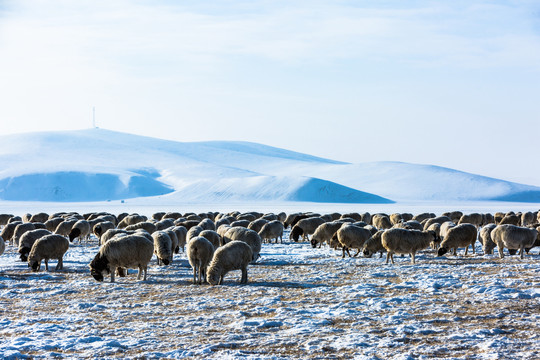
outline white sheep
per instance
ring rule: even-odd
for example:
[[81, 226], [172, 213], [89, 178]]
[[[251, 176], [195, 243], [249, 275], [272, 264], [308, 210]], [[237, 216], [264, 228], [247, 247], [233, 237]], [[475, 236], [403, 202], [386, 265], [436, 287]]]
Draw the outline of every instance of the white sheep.
[[394, 265], [394, 260], [393, 253], [402, 254], [410, 254], [411, 258], [411, 263], [415, 265], [415, 256], [416, 252], [429, 247], [430, 243], [434, 241], [436, 237], [435, 231], [428, 230], [424, 231], [394, 228], [385, 231], [382, 235], [381, 242], [383, 246], [387, 251], [386, 264], [388, 264], [389, 258]]
[[15, 221], [5, 225], [0, 233], [0, 237], [1, 237], [7, 242], [11, 242], [15, 229], [19, 224], [23, 224], [22, 221]]
[[129, 234], [127, 230], [114, 228], [106, 231], [101, 235], [100, 240], [100, 245], [103, 245], [111, 239], [116, 236], [120, 234], [128, 235]]
[[203, 230], [211, 230], [215, 231], [216, 229], [215, 223], [210, 219], [208, 218], [204, 218], [206, 219], [202, 219], [198, 225], [199, 226], [203, 228]]
[[365, 243], [364, 242], [363, 253], [365, 257], [370, 257], [374, 254], [378, 252], [380, 252], [380, 254], [379, 258], [382, 258], [383, 253], [385, 250], [384, 246], [382, 244], [382, 234], [387, 230], [380, 230], [373, 234]]
[[278, 220], [273, 220], [265, 224], [264, 224], [258, 233], [264, 242], [266, 239], [270, 243], [272, 239], [274, 239], [277, 244], [279, 237], [281, 244], [283, 241], [283, 237], [284, 227], [282, 223]]
[[212, 259], [207, 269], [207, 281], [212, 285], [222, 285], [224, 276], [230, 271], [235, 270], [242, 270], [241, 284], [246, 284], [248, 281], [248, 273], [247, 268], [253, 257], [253, 253], [251, 248], [246, 242], [234, 240], [222, 246], [216, 250]]
[[154, 242], [154, 251], [157, 257], [157, 261], [158, 265], [164, 264], [165, 265], [169, 265], [172, 261], [173, 256], [172, 241], [170, 237], [167, 232], [163, 231], [155, 231], [152, 235]]
[[344, 223], [336, 233], [338, 241], [342, 247], [342, 258], [345, 258], [345, 252], [351, 257], [349, 250], [351, 248], [357, 249], [357, 252], [354, 256], [356, 257], [360, 252], [363, 247], [365, 242], [372, 236], [371, 232], [367, 229], [350, 224]]
[[424, 230], [427, 230], [431, 224], [436, 223], [443, 224], [444, 222], [451, 221], [450, 217], [446, 216], [440, 216], [436, 217], [428, 218], [429, 219], [425, 220], [424, 226]]
[[48, 266], [48, 260], [57, 258], [58, 262], [55, 270], [59, 270], [63, 269], [63, 257], [69, 247], [69, 241], [63, 236], [54, 234], [50, 234], [40, 238], [35, 241], [28, 256], [28, 263], [32, 270], [36, 272], [40, 270], [41, 261], [44, 260], [46, 269], [46, 271], [49, 271]]
[[262, 245], [262, 240], [258, 233], [252, 230], [242, 227], [232, 227], [224, 234], [223, 241], [225, 244], [231, 241], [238, 240], [242, 241], [248, 244], [251, 248], [253, 257], [252, 261], [255, 262], [259, 258]]
[[187, 236], [186, 238], [188, 243], [192, 238], [199, 236], [199, 235], [204, 229], [200, 226], [197, 225], [192, 227], [187, 231]]
[[319, 249], [325, 241], [330, 245], [332, 238], [342, 225], [344, 223], [339, 220], [338, 221], [326, 222], [317, 227], [317, 228], [313, 234], [311, 240], [311, 244], [314, 249], [319, 243]]
[[84, 220], [78, 220], [72, 227], [72, 228], [68, 236], [71, 243], [72, 242], [73, 242], [75, 238], [79, 237], [79, 241], [80, 243], [83, 239], [87, 240], [90, 234], [91, 230], [90, 224], [88, 221]]
[[133, 214], [123, 217], [122, 220], [118, 223], [117, 227], [121, 229], [122, 229], [130, 225], [133, 225], [137, 223], [142, 222], [147, 220], [145, 216], [142, 216], [138, 214]]
[[371, 224], [377, 228], [378, 229], [390, 229], [392, 226], [390, 219], [387, 215], [383, 214], [374, 214], [371, 218]]
[[14, 232], [12, 238], [12, 242], [15, 246], [19, 247], [19, 240], [22, 235], [27, 232], [36, 229], [36, 227], [34, 223], [21, 223], [23, 224], [19, 224], [15, 227]]
[[219, 234], [215, 231], [211, 230], [203, 230], [198, 236], [203, 237], [210, 241], [214, 247], [214, 248], [218, 248], [221, 244], [221, 238]]
[[481, 243], [483, 248], [484, 254], [492, 254], [493, 249], [497, 246], [496, 245], [492, 240], [491, 235], [491, 231], [498, 225], [494, 224], [488, 224], [481, 228], [481, 229], [478, 236], [479, 240]]
[[115, 226], [113, 222], [109, 221], [103, 221], [94, 225], [92, 231], [98, 238], [101, 243], [101, 237], [106, 231], [111, 229], [115, 229]]
[[438, 256], [441, 256], [448, 252], [451, 249], [453, 249], [453, 254], [457, 256], [457, 249], [461, 247], [465, 247], [465, 255], [467, 255], [469, 245], [473, 246], [472, 247], [473, 253], [475, 253], [475, 243], [478, 235], [476, 226], [472, 224], [464, 223], [456, 226], [449, 229], [446, 235], [442, 241], [438, 250]]
[[52, 234], [51, 232], [45, 229], [35, 229], [37, 230], [32, 230], [25, 233], [21, 236], [19, 243], [19, 248], [18, 253], [19, 251], [21, 261], [26, 262], [28, 259], [28, 255], [30, 252], [35, 241], [44, 236]]
[[117, 268], [138, 268], [138, 275], [137, 279], [140, 280], [143, 272], [145, 281], [147, 277], [147, 270], [148, 264], [153, 256], [154, 248], [153, 242], [146, 237], [141, 235], [132, 234], [123, 236], [115, 237], [106, 242], [100, 249], [90, 264], [91, 275], [98, 281], [103, 281], [105, 274], [111, 273], [111, 282], [115, 282], [115, 272]]
[[[178, 240], [178, 252], [181, 248], [183, 253], [184, 252], [185, 244], [186, 246], [187, 232], [188, 230], [183, 226], [175, 226], [172, 228], [176, 235]], [[176, 253], [176, 248], [175, 251]]]
[[477, 228], [480, 227], [483, 222], [483, 217], [481, 214], [477, 213], [473, 213], [469, 214], [466, 214], [462, 215], [458, 222], [458, 225], [461, 224], [467, 223], [475, 225]]
[[213, 244], [206, 238], [201, 236], [197, 236], [189, 241], [186, 248], [186, 254], [189, 262], [193, 269], [193, 284], [201, 284], [206, 281], [206, 269], [213, 257], [215, 249]]
[[533, 247], [535, 241], [539, 238], [539, 234], [537, 230], [532, 228], [521, 227], [509, 224], [502, 224], [504, 225], [499, 225], [492, 230], [491, 235], [493, 242], [498, 246], [499, 255], [501, 259], [505, 256], [503, 251], [505, 247], [510, 250], [512, 249], [519, 250], [521, 260], [524, 258], [524, 249]]
[[157, 225], [153, 223], [148, 221], [144, 221], [135, 224], [126, 226], [124, 229], [128, 231], [134, 231], [140, 229], [142, 229], [146, 231], [150, 234], [158, 230]]
[[55, 229], [54, 233], [63, 236], [69, 236], [70, 233], [73, 226], [78, 220], [79, 219], [69, 218], [58, 224], [57, 228]]
[[290, 234], [290, 238], [296, 242], [298, 241], [300, 236], [302, 236], [304, 240], [309, 240], [308, 236], [314, 233], [318, 226], [326, 222], [325, 220], [320, 217], [310, 217], [299, 220], [293, 227]]
[[263, 218], [259, 218], [249, 223], [248, 227], [246, 228], [253, 230], [257, 232], [261, 232], [260, 231], [264, 225], [271, 221]]

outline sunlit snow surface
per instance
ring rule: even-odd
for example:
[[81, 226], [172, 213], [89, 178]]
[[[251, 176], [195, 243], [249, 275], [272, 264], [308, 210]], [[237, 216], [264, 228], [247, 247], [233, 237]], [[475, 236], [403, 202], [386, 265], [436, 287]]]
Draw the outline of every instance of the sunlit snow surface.
[[243, 201], [302, 201], [306, 202], [387, 204], [393, 202], [424, 201], [506, 201], [540, 203], [540, 187], [514, 183], [436, 166], [394, 162], [362, 162], [351, 164], [321, 158], [260, 144], [236, 141], [177, 142], [99, 129], [88, 129], [76, 131], [30, 133], [0, 136], [0, 200], [23, 201], [106, 201], [161, 196], [177, 203], [198, 202], [209, 203]]
[[0, 258], [0, 357], [7, 359], [32, 358], [202, 358], [279, 359], [302, 358], [413, 359], [449, 358], [456, 359], [540, 359], [540, 259], [537, 248], [522, 261], [516, 256], [507, 256], [501, 260], [496, 255], [483, 255], [478, 245], [476, 255], [463, 256], [435, 258], [433, 252], [427, 251], [417, 256], [417, 265], [411, 265], [408, 257], [396, 257], [396, 265], [384, 265], [384, 258], [341, 258], [341, 253], [328, 248], [312, 249], [309, 243], [264, 244], [258, 263], [249, 267], [249, 285], [239, 285], [240, 271], [228, 273], [223, 286], [191, 285], [192, 273], [184, 253], [179, 253], [170, 267], [159, 266], [152, 260], [147, 281], [137, 281], [135, 271], [113, 284], [96, 282], [89, 274], [88, 265], [98, 248], [95, 240], [88, 244], [74, 244], [64, 257], [64, 271], [31, 273], [18, 259], [12, 246]]

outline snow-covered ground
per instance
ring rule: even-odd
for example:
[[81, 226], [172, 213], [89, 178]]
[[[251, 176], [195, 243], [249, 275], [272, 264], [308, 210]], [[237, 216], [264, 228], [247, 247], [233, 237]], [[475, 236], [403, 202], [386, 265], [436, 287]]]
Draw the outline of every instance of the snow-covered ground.
[[240, 272], [228, 273], [223, 286], [191, 285], [192, 272], [184, 254], [180, 252], [171, 266], [156, 266], [154, 257], [147, 281], [136, 281], [136, 271], [112, 284], [96, 282], [89, 274], [88, 265], [98, 248], [96, 241], [86, 244], [73, 244], [65, 255], [63, 271], [33, 273], [19, 260], [12, 245], [0, 258], [0, 358], [9, 359], [31, 358], [203, 358], [280, 359], [303, 358], [410, 359], [540, 359], [540, 256], [537, 248], [523, 260], [516, 256], [507, 256], [502, 260], [494, 255], [483, 255], [478, 243], [476, 255], [436, 258], [431, 250], [417, 255], [417, 265], [410, 265], [408, 257], [396, 257], [396, 265], [384, 265], [384, 258], [341, 258], [341, 253], [328, 248], [314, 249], [307, 243], [264, 244], [259, 261], [249, 267], [249, 285], [238, 285]]

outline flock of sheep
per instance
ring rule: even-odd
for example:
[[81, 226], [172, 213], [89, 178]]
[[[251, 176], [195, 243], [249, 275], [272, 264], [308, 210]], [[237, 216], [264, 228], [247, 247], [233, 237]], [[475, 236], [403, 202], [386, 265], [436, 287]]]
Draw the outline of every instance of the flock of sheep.
[[414, 265], [416, 252], [432, 247], [440, 257], [452, 250], [455, 256], [459, 248], [465, 248], [465, 256], [470, 245], [474, 254], [476, 240], [480, 241], [485, 253], [491, 253], [496, 246], [500, 257], [504, 257], [504, 247], [512, 256], [519, 250], [521, 258], [535, 246], [540, 246], [540, 212], [481, 214], [464, 214], [458, 210], [438, 216], [432, 213], [413, 214], [407, 213], [382, 214], [356, 213], [339, 214], [294, 213], [264, 214], [256, 212], [200, 213], [161, 212], [153, 214], [151, 218], [136, 214], [88, 213], [27, 214], [21, 217], [8, 214], [0, 214], [0, 255], [4, 252], [7, 242], [17, 247], [22, 260], [34, 271], [39, 271], [43, 260], [47, 271], [49, 259], [57, 259], [56, 271], [63, 268], [63, 257], [69, 248], [69, 244], [77, 239], [83, 243], [95, 235], [101, 246], [90, 264], [90, 274], [100, 282], [109, 274], [112, 283], [116, 275], [124, 277], [128, 268], [138, 269], [138, 278], [146, 280], [148, 265], [155, 254], [158, 265], [166, 266], [172, 263], [174, 254], [184, 251], [193, 270], [193, 283], [222, 284], [225, 274], [232, 270], [242, 270], [241, 284], [248, 282], [248, 265], [258, 260], [263, 242], [283, 241], [284, 229], [291, 227], [290, 240], [299, 241], [301, 237], [315, 248], [325, 244], [350, 256], [350, 249], [357, 249], [356, 256], [361, 252], [368, 257], [378, 252], [387, 253], [386, 262], [394, 262], [393, 254], [409, 254]]

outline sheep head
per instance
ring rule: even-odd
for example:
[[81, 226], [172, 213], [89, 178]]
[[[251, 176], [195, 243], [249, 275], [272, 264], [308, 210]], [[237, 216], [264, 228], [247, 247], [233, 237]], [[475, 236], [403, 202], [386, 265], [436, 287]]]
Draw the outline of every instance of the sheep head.
[[445, 254], [449, 251], [449, 249], [444, 247], [442, 247], [438, 249], [437, 256], [439, 256], [439, 257], [444, 255]]
[[32, 271], [37, 272], [41, 269], [40, 268], [41, 261], [39, 261], [35, 259], [30, 259], [28, 265], [32, 270]]
[[109, 274], [110, 272], [109, 262], [107, 258], [99, 253], [95, 255], [95, 257], [90, 264], [91, 275], [93, 276], [95, 280], [99, 281], [103, 281], [104, 280], [104, 276], [105, 274]]
[[300, 235], [304, 234], [303, 233], [303, 230], [299, 227], [295, 225], [292, 230], [290, 235], [290, 239], [295, 240], [293, 241], [298, 242]]
[[19, 250], [20, 256], [20, 260], [24, 262], [28, 261], [28, 254], [30, 253], [31, 249], [28, 247], [23, 247], [23, 248]]
[[81, 230], [77, 228], [73, 228], [71, 232], [69, 234], [69, 238], [70, 242], [71, 242], [81, 234]]

